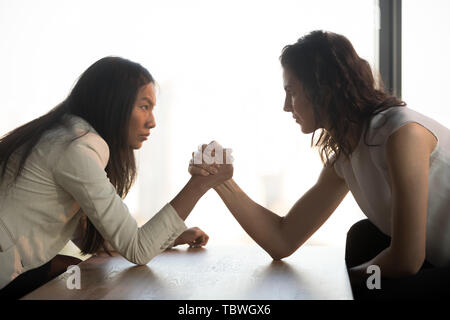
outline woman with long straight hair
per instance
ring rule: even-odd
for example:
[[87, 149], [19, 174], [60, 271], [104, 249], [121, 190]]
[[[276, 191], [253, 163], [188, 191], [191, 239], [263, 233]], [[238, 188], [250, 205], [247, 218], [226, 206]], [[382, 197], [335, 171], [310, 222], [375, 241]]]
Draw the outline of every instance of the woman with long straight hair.
[[[275, 259], [281, 259], [292, 254], [326, 221], [350, 190], [359, 206], [367, 218], [353, 225], [347, 235], [345, 258], [355, 299], [441, 297], [450, 295], [450, 130], [436, 121], [409, 108], [406, 103], [384, 91], [381, 84], [377, 84], [367, 61], [359, 57], [348, 39], [332, 32], [314, 31], [299, 39], [296, 43], [285, 47], [280, 58], [286, 95], [283, 111], [290, 112], [305, 134], [321, 131], [317, 140], [312, 135], [312, 144], [318, 147], [324, 167], [317, 181], [295, 204], [286, 216], [279, 216], [251, 200], [232, 178], [215, 189], [236, 219], [251, 237]], [[190, 163], [189, 172], [194, 175], [214, 176], [213, 165]], [[368, 286], [367, 281], [373, 270], [380, 270], [380, 287], [375, 281]]]
[[156, 104], [154, 80], [150, 73], [139, 64], [119, 57], [106, 57], [94, 63], [83, 73], [66, 99], [48, 113], [11, 131], [0, 139], [0, 297], [19, 298], [66, 270], [68, 265], [79, 263], [79, 259], [57, 254], [70, 239], [86, 254], [113, 249], [133, 263], [141, 265], [146, 264], [155, 256], [170, 246], [186, 243], [199, 246], [205, 245], [209, 237], [199, 228], [187, 229], [184, 222], [196, 203], [208, 189], [230, 178], [233, 170], [231, 165], [222, 167], [214, 177], [192, 177], [174, 199], [166, 205], [143, 226], [139, 227], [123, 202], [136, 177], [135, 150], [140, 148], [156, 124], [153, 109]]

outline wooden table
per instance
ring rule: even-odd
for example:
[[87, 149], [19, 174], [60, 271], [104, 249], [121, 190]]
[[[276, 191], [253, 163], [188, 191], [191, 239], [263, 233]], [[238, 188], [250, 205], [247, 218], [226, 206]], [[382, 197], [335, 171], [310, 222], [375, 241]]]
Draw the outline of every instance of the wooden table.
[[134, 265], [119, 255], [111, 256], [94, 256], [79, 264], [81, 277], [81, 289], [67, 289], [67, 281], [71, 274], [65, 273], [27, 295], [23, 299], [108, 299], [203, 300], [286, 300], [309, 299], [353, 299], [345, 264], [343, 250], [338, 248], [305, 245], [292, 255], [280, 261], [273, 261], [268, 254], [255, 244], [231, 245], [208, 245], [204, 248], [195, 248], [179, 247], [163, 252], [144, 266]]

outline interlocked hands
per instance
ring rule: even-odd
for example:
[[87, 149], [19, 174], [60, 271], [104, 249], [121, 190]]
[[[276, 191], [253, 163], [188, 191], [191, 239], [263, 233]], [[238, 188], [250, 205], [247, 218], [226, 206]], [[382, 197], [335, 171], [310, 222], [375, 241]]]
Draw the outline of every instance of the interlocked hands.
[[192, 153], [192, 158], [190, 161], [188, 170], [191, 175], [203, 176], [208, 187], [214, 187], [232, 178], [234, 169], [232, 164], [234, 160], [231, 154], [232, 150], [231, 149], [223, 148], [220, 144], [215, 141], [210, 142], [212, 143], [200, 145], [197, 151]]

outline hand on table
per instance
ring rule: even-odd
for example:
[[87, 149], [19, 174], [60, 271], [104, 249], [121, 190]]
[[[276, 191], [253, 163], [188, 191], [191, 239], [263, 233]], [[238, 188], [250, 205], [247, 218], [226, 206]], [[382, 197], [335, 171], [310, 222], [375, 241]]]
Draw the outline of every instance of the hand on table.
[[[196, 153], [192, 153], [192, 158], [190, 162], [189, 171], [193, 177], [192, 179], [200, 180], [201, 184], [209, 189], [217, 186], [232, 178], [233, 174], [233, 167], [232, 162], [231, 149], [225, 149], [213, 140], [209, 145], [203, 144]], [[188, 244], [192, 247], [200, 247], [206, 245], [209, 239], [208, 235], [198, 227], [194, 227], [188, 229], [179, 236], [175, 241], [173, 245]]]
[[187, 244], [191, 247], [199, 247], [204, 246], [208, 243], [209, 237], [204, 231], [197, 227], [193, 227], [184, 231], [175, 241], [173, 245], [173, 247], [177, 246], [178, 245]]

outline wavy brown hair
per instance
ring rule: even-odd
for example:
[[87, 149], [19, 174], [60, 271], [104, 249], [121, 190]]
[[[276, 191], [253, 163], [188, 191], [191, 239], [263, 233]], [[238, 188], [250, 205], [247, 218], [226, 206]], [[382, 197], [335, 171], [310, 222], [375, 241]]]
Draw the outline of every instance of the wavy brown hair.
[[[92, 64], [80, 77], [72, 90], [66, 99], [46, 114], [17, 128], [0, 138], [0, 164], [2, 168], [0, 178], [4, 177], [9, 160], [12, 154], [21, 149], [20, 162], [14, 166], [15, 173], [14, 181], [19, 177], [26, 163], [26, 160], [45, 132], [60, 126], [69, 126], [64, 115], [69, 114], [79, 116], [89, 123], [107, 143], [110, 151], [110, 156], [105, 169], [107, 176], [121, 198], [125, 198], [131, 187], [136, 177], [135, 155], [128, 143], [129, 120], [139, 88], [149, 83], [154, 83], [153, 77], [144, 67], [137, 63], [118, 57], [105, 57]], [[92, 222], [87, 218], [81, 250], [82, 254], [95, 253], [102, 247], [109, 254], [104, 239]]]
[[[280, 59], [282, 67], [291, 71], [302, 84], [307, 97], [312, 102], [316, 124], [321, 130], [319, 138], [315, 141], [315, 146], [319, 148], [319, 153], [324, 164], [333, 164], [343, 154], [348, 159], [356, 147], [360, 137], [367, 127], [372, 117], [382, 111], [394, 106], [406, 106], [404, 102], [385, 91], [380, 77], [376, 80], [367, 61], [358, 56], [350, 41], [345, 37], [335, 33], [318, 30], [301, 37], [295, 44], [284, 46]], [[310, 144], [314, 144], [315, 131]], [[363, 141], [367, 144], [365, 136]], [[327, 129], [323, 128], [326, 123]]]

